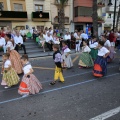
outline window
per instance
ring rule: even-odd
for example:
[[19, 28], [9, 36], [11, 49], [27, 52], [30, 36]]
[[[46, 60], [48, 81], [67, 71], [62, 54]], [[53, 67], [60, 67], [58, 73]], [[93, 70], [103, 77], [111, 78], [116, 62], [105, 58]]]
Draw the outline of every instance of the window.
[[92, 16], [92, 8], [90, 7], [76, 7], [75, 10], [75, 17], [82, 16]]
[[4, 10], [4, 6], [3, 2], [0, 2], [0, 11]]
[[21, 4], [14, 3], [14, 11], [23, 11], [23, 5]]
[[65, 17], [65, 23], [69, 23], [69, 18], [67, 17]]
[[43, 5], [35, 5], [35, 9], [36, 13], [38, 11], [43, 11]]

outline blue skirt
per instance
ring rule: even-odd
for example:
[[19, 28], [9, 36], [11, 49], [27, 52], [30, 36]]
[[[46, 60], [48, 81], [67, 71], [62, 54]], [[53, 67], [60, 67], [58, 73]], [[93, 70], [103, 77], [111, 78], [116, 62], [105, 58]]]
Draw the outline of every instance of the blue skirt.
[[106, 75], [107, 71], [107, 59], [100, 56], [98, 56], [95, 61], [94, 64], [93, 75], [97, 77], [101, 77], [105, 75]]

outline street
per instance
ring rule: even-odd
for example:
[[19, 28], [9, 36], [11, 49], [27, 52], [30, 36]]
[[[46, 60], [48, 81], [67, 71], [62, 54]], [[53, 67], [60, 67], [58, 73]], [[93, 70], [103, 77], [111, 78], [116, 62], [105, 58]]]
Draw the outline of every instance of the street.
[[[106, 76], [102, 78], [95, 78], [92, 74], [92, 68], [83, 69], [79, 69], [78, 67], [78, 63], [79, 59], [78, 54], [72, 54], [72, 59], [74, 63], [74, 67], [71, 69], [65, 70], [64, 69], [63, 74], [65, 78], [65, 83], [61, 83], [57, 82], [54, 86], [50, 86], [49, 83], [53, 80], [54, 74], [54, 68], [55, 66], [52, 57], [46, 57], [40, 58], [30, 59], [30, 61], [34, 69], [34, 73], [38, 79], [39, 79], [43, 86], [43, 90], [41, 90], [39, 94], [33, 95], [31, 95], [25, 98], [23, 98], [17, 93], [18, 87], [19, 86], [15, 86], [11, 88], [7, 89], [4, 89], [1, 85], [0, 88], [0, 120], [120, 120], [120, 74], [118, 70], [119, 66], [119, 64], [118, 53], [113, 63], [108, 64], [108, 72]], [[0, 75], [1, 79], [2, 81], [2, 75]]]

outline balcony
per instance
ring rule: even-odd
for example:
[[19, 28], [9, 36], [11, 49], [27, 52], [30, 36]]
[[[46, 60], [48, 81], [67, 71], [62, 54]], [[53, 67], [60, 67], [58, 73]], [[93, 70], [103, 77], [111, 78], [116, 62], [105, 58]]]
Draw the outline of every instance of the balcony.
[[98, 23], [104, 23], [105, 22], [103, 18], [99, 16], [98, 17]]
[[[106, 8], [106, 12], [110, 12], [111, 13], [112, 12], [113, 14], [114, 10], [114, 6], [107, 6]], [[119, 8], [117, 7], [116, 7], [116, 11], [117, 13]]]
[[0, 21], [27, 21], [28, 20], [27, 16], [27, 12], [11, 11], [0, 11]]
[[[59, 24], [58, 17], [57, 15], [54, 19], [53, 25], [54, 24]], [[69, 19], [69, 17], [65, 17], [64, 21], [65, 19], [65, 25], [66, 25], [70, 24]]]
[[32, 12], [32, 20], [34, 21], [38, 21], [45, 22], [49, 21], [49, 13], [47, 12]]
[[[60, 5], [60, 0], [55, 0], [54, 4], [58, 6]], [[63, 5], [68, 5], [68, 2], [67, 2]]]
[[92, 23], [93, 19], [92, 21], [92, 17], [87, 16], [89, 17], [85, 16], [79, 16], [74, 18], [74, 22], [89, 23]]

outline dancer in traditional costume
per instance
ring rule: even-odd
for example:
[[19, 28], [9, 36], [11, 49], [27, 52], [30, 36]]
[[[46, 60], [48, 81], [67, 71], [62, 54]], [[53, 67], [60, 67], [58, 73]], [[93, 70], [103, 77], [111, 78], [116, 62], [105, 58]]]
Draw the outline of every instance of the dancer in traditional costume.
[[17, 74], [21, 74], [23, 71], [22, 70], [22, 66], [20, 58], [20, 54], [14, 50], [14, 47], [12, 42], [11, 41], [11, 34], [6, 34], [5, 38], [7, 43], [6, 46], [7, 50], [7, 54], [8, 52], [10, 54], [10, 58], [9, 58], [11, 62], [12, 66], [15, 70], [17, 73]]
[[104, 45], [110, 52], [109, 56], [107, 58], [107, 62], [112, 62], [114, 58], [114, 47], [112, 47], [110, 42], [111, 41], [107, 40], [107, 36], [102, 36], [102, 40], [104, 41]]
[[93, 66], [93, 61], [91, 55], [89, 54], [91, 50], [88, 46], [87, 43], [87, 41], [83, 41], [82, 54], [80, 56], [79, 64], [80, 68], [84, 67], [88, 67], [86, 68], [91, 67]]
[[98, 56], [95, 61], [94, 64], [93, 75], [96, 77], [104, 77], [102, 76], [106, 75], [107, 71], [107, 57], [109, 56], [110, 52], [107, 48], [104, 47], [104, 42], [103, 41], [99, 41], [98, 48]]
[[64, 83], [64, 78], [62, 72], [63, 72], [62, 69], [62, 63], [61, 65], [62, 61], [62, 56], [59, 50], [59, 45], [58, 44], [54, 44], [53, 46], [53, 50], [54, 52], [53, 57], [56, 67], [55, 68], [54, 81], [51, 82], [50, 85], [54, 85], [59, 78], [61, 80], [58, 82]]
[[9, 59], [10, 54], [8, 53], [7, 53], [3, 55], [3, 59], [2, 72], [3, 76], [1, 85], [6, 86], [3, 88], [9, 88], [14, 85], [17, 85], [19, 82], [19, 78], [17, 74], [13, 68], [12, 67], [11, 61]]
[[90, 54], [93, 60], [93, 61], [97, 58], [98, 50], [97, 48], [98, 46], [97, 38], [95, 37], [93, 37], [92, 40], [89, 41], [89, 46], [91, 50]]
[[71, 51], [68, 47], [66, 43], [67, 42], [62, 42], [62, 46], [63, 46], [62, 50], [63, 52], [62, 56], [63, 64], [63, 68], [69, 68], [73, 67], [73, 63], [71, 58], [70, 51]]
[[39, 93], [39, 92], [42, 88], [42, 86], [38, 79], [37, 79], [33, 73], [34, 72], [30, 63], [28, 60], [28, 56], [27, 55], [23, 55], [21, 59], [21, 61], [23, 65], [23, 69], [24, 75], [22, 79], [22, 83], [21, 81], [18, 91], [18, 92], [21, 96], [22, 94], [24, 98], [25, 97], [29, 95], [30, 94], [34, 94]]

